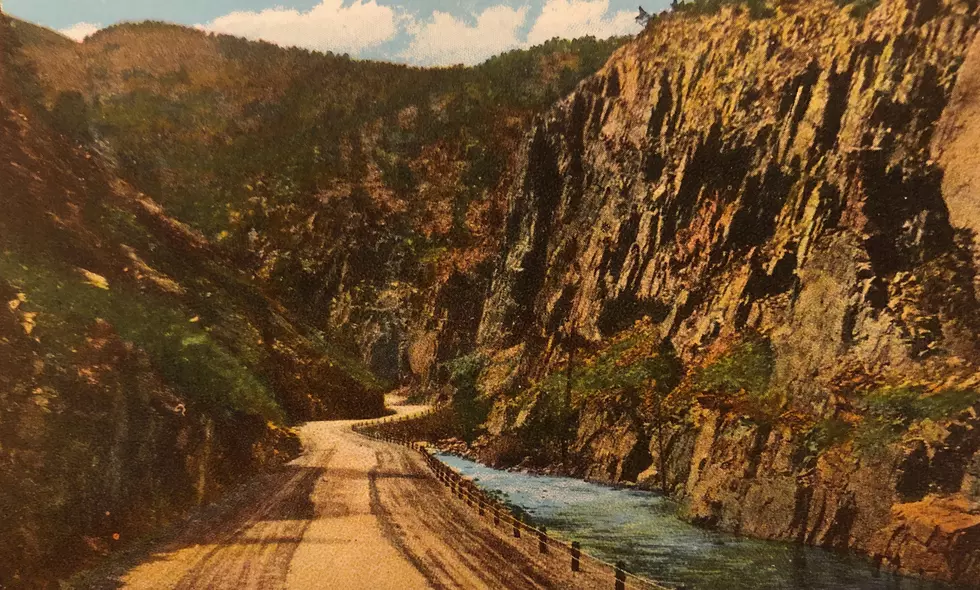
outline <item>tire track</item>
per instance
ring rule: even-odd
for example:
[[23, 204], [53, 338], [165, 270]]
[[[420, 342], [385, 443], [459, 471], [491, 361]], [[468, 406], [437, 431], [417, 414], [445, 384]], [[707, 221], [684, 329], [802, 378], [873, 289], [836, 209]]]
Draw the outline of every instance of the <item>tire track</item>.
[[[319, 590], [327, 588], [386, 590], [499, 588], [521, 590], [593, 587], [590, 576], [564, 574], [559, 560], [542, 558], [529, 550], [528, 542], [536, 552], [536, 540], [511, 540], [458, 502], [431, 474], [419, 456], [404, 448], [371, 440], [353, 433], [350, 422], [315, 422], [300, 428], [305, 453], [280, 472], [256, 480], [246, 486], [246, 492], [231, 495], [228, 508], [186, 524], [166, 541], [140, 555], [129, 555], [123, 572], [120, 564], [108, 565], [100, 584], [83, 587], [185, 590]], [[401, 407], [400, 414], [424, 408]], [[96, 571], [87, 579], [100, 579]], [[609, 587], [609, 579], [597, 587]]]

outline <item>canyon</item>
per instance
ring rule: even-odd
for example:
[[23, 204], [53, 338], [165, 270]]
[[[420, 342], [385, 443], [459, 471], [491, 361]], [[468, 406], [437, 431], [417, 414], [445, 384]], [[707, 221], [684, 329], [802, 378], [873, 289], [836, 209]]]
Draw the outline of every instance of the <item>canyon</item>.
[[[562, 43], [502, 56], [476, 68], [427, 71], [281, 49], [154, 23], [113, 27], [75, 45], [16, 21], [3, 34], [19, 36], [17, 81], [3, 71], [4, 143], [3, 196], [24, 219], [3, 222], [4, 249], [25, 253], [36, 243], [14, 231], [23, 223], [47, 224], [43, 240], [71, 274], [177, 300], [183, 324], [203, 324], [262, 383], [275, 403], [219, 411], [195, 404], [137, 333], [87, 317], [87, 365], [61, 358], [58, 375], [91, 365], [70, 387], [107, 387], [123, 403], [129, 384], [106, 384], [107, 367], [124, 367], [153, 399], [127, 401], [163, 442], [135, 441], [119, 406], [102, 417], [118, 430], [106, 461], [117, 466], [124, 449], [180, 448], [172, 472], [208, 474], [223, 463], [209, 457], [249, 450], [224, 482], [280, 464], [299, 450], [286, 425], [311, 419], [381, 415], [381, 389], [397, 386], [456, 409], [465, 452], [493, 465], [546, 470], [662, 491], [679, 500], [687, 520], [736, 533], [858, 552], [895, 571], [966, 584], [980, 580], [980, 356], [978, 154], [980, 150], [980, 6], [973, 0], [882, 0], [864, 14], [856, 4], [777, 2], [763, 15], [735, 2], [704, 14], [686, 10], [657, 15], [635, 39]], [[10, 308], [2, 339], [24, 424], [47, 424], [36, 402], [48, 340], [35, 341], [51, 311], [34, 308], [17, 260], [4, 271], [0, 289]], [[110, 195], [111, 216], [86, 201], [87, 194]], [[212, 497], [187, 483], [184, 508]], [[104, 553], [109, 531], [83, 535]], [[233, 313], [218, 313], [211, 296], [228, 303]], [[56, 186], [10, 191], [42, 181]]]

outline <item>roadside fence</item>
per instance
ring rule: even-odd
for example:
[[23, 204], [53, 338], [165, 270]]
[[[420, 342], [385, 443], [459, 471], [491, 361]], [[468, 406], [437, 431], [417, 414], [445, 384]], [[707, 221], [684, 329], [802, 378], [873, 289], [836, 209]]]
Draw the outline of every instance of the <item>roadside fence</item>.
[[521, 515], [513, 513], [510, 508], [485, 493], [475, 484], [435, 457], [427, 444], [411, 440], [403, 435], [405, 429], [395, 427], [436, 414], [440, 410], [434, 409], [423, 412], [397, 417], [390, 417], [354, 424], [353, 431], [376, 440], [406, 447], [418, 452], [429, 467], [438, 481], [448, 488], [451, 494], [485, 520], [490, 520], [494, 528], [508, 530], [510, 535], [518, 539], [525, 535], [538, 541], [538, 554], [563, 553], [572, 572], [581, 572], [589, 568], [609, 571], [612, 575], [610, 587], [619, 590], [630, 588], [653, 590], [672, 590], [667, 587], [627, 571], [624, 562], [620, 561], [614, 564], [602, 560], [582, 550], [579, 542], [567, 543], [550, 535], [545, 527], [535, 527], [524, 521]]

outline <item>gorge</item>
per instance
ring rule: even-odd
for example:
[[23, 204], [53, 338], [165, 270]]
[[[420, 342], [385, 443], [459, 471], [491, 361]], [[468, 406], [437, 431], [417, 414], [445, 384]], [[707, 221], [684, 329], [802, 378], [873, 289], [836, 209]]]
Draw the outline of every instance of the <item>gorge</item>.
[[113, 551], [116, 543], [144, 534], [300, 452], [288, 426], [309, 420], [371, 417], [383, 414], [382, 391], [396, 387], [453, 408], [467, 453], [491, 465], [545, 470], [665, 492], [679, 502], [685, 520], [726, 532], [858, 552], [897, 572], [966, 584], [980, 581], [980, 330], [979, 280], [980, 6], [975, 0], [882, 0], [874, 6], [817, 1], [687, 8], [656, 16], [632, 39], [560, 41], [505, 54], [473, 68], [419, 69], [283, 48], [157, 23], [117, 25], [78, 43], [0, 14], [0, 188], [7, 213], [0, 221], [0, 351], [0, 500], [2, 525], [0, 584], [44, 585]]

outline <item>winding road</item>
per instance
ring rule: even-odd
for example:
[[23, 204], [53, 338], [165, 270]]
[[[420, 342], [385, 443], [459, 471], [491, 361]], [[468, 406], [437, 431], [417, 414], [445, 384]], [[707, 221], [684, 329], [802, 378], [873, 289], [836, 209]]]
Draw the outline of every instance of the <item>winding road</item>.
[[[610, 587], [608, 572], [571, 574], [562, 555], [537, 555], [535, 539], [513, 539], [508, 530], [494, 528], [454, 498], [431, 474], [421, 457], [409, 449], [368, 439], [351, 431], [352, 422], [311, 422], [299, 430], [305, 450], [302, 456], [231, 501], [232, 507], [190, 522], [177, 535], [109, 575], [104, 575], [84, 587], [147, 589], [328, 589], [503, 588], [510, 589], [539, 588]], [[422, 406], [394, 406], [400, 415], [427, 410]]]

